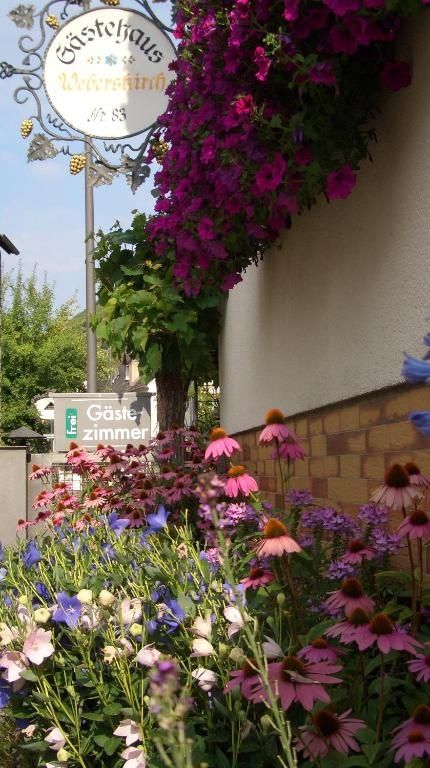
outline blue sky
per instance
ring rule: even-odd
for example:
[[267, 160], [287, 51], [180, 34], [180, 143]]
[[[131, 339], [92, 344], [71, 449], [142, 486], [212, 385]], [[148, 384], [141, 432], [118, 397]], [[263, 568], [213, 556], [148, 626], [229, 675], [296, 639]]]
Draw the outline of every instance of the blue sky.
[[[27, 163], [28, 140], [23, 140], [20, 135], [20, 123], [33, 111], [30, 106], [20, 105], [14, 101], [13, 92], [23, 81], [18, 75], [0, 82], [0, 233], [6, 234], [20, 250], [20, 257], [2, 255], [3, 268], [10, 269], [21, 259], [24, 273], [30, 273], [36, 263], [41, 275], [46, 271], [49, 282], [55, 283], [56, 302], [60, 303], [76, 295], [79, 307], [83, 309], [85, 301], [84, 173], [71, 177], [68, 167], [68, 158], [61, 155], [51, 160]], [[124, 227], [130, 224], [133, 209], [149, 212], [155, 201], [150, 192], [152, 182], [148, 181], [133, 196], [124, 178], [120, 177], [109, 187], [100, 187], [95, 190], [95, 228], [108, 230], [117, 219]], [[0, 21], [0, 59], [21, 67], [22, 55], [18, 47], [18, 41], [25, 31], [17, 28], [7, 15], [21, 0], [3, 0]], [[154, 11], [168, 22], [169, 5], [156, 3]], [[24, 4], [34, 4], [38, 10], [45, 4], [40, 0], [23, 0]], [[130, 0], [126, 7], [137, 7]], [[95, 0], [93, 7], [100, 4]]]

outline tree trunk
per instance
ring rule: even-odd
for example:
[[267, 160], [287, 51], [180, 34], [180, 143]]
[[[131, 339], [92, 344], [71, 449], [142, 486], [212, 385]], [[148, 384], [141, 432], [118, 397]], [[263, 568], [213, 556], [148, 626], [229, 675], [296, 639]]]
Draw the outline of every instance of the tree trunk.
[[178, 369], [173, 371], [169, 370], [160, 370], [155, 378], [157, 390], [157, 412], [159, 428], [162, 432], [168, 429], [174, 424], [182, 427], [184, 423], [188, 386], [188, 382], [184, 382], [179, 366]]

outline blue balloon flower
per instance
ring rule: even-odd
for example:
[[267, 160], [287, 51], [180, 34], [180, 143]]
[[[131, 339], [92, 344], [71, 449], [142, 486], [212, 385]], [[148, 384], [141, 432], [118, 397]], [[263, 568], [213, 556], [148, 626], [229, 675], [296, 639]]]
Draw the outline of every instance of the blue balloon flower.
[[70, 597], [66, 592], [59, 592], [57, 598], [58, 606], [53, 615], [52, 620], [59, 623], [65, 623], [72, 629], [76, 629], [81, 611], [81, 603], [76, 596]]
[[26, 550], [22, 554], [22, 558], [25, 566], [28, 570], [30, 568], [42, 559], [42, 557], [34, 541], [30, 541], [27, 546]]
[[166, 511], [165, 507], [160, 505], [155, 513], [148, 515], [147, 518], [148, 527], [145, 532], [146, 534], [159, 532], [161, 529], [167, 525], [167, 520], [171, 512]]
[[129, 525], [129, 519], [123, 519], [119, 518], [118, 513], [112, 512], [107, 519], [108, 524], [111, 530], [119, 537], [123, 532]]
[[415, 426], [427, 437], [430, 437], [430, 412], [424, 411], [415, 411], [410, 414], [410, 419]]
[[430, 385], [430, 361], [418, 359], [405, 354], [405, 358], [402, 371], [402, 375], [409, 381], [415, 383], [423, 381]]
[[7, 682], [0, 678], [0, 709], [4, 709], [8, 704], [11, 697], [11, 688]]
[[51, 598], [50, 593], [44, 583], [41, 582], [37, 582], [35, 586], [36, 591], [39, 596], [46, 602], [50, 601]]

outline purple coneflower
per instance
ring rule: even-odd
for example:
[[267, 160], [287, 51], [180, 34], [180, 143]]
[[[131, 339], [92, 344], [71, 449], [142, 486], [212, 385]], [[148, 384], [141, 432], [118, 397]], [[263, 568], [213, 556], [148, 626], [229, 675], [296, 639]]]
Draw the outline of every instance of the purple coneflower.
[[284, 414], [278, 409], [270, 409], [266, 415], [265, 421], [266, 425], [259, 437], [259, 443], [269, 444], [276, 440], [280, 443], [282, 443], [288, 439], [291, 439], [297, 443], [297, 438], [294, 432], [286, 426]]
[[273, 692], [280, 697], [281, 704], [284, 710], [288, 710], [292, 703], [298, 702], [309, 712], [314, 705], [315, 701], [330, 702], [330, 698], [322, 684], [333, 684], [341, 682], [340, 678], [334, 677], [333, 674], [341, 670], [341, 665], [332, 665], [326, 662], [314, 663], [304, 661], [295, 656], [287, 656], [280, 662], [276, 662], [268, 665], [269, 678]]
[[408, 737], [409, 734], [418, 728], [430, 739], [430, 707], [426, 705], [419, 705], [412, 713], [411, 717], [402, 723], [393, 730], [394, 740], [399, 740], [399, 743], [403, 743], [404, 739]]
[[306, 662], [317, 663], [326, 661], [334, 664], [337, 660], [341, 652], [332, 646], [322, 637], [318, 637], [309, 644], [303, 647], [297, 654], [297, 658], [304, 658]]
[[379, 504], [383, 504], [392, 509], [398, 511], [412, 505], [416, 497], [421, 494], [417, 487], [410, 484], [410, 479], [406, 470], [399, 464], [394, 464], [389, 467], [386, 473], [384, 484], [379, 486], [371, 496], [370, 501]]
[[247, 577], [241, 580], [241, 582], [244, 586], [245, 589], [251, 588], [253, 589], [257, 589], [270, 583], [273, 581], [274, 577], [272, 572], [264, 568], [258, 566], [251, 569]]
[[212, 430], [210, 437], [210, 442], [205, 451], [205, 460], [213, 459], [215, 460], [219, 459], [223, 455], [229, 458], [234, 453], [241, 450], [239, 443], [235, 439], [228, 436], [226, 431], [222, 428], [216, 428]]
[[424, 728], [416, 724], [415, 728], [407, 733], [399, 732], [393, 739], [391, 749], [395, 752], [394, 761], [399, 762], [403, 760], [408, 764], [415, 758], [422, 758], [430, 755], [430, 733]]
[[331, 712], [326, 709], [322, 709], [312, 717], [312, 725], [299, 728], [300, 734], [295, 741], [296, 750], [304, 752], [304, 757], [309, 758], [313, 761], [318, 760], [326, 756], [330, 750], [346, 755], [351, 751], [360, 751], [360, 747], [354, 737], [356, 732], [366, 727], [365, 721], [349, 717], [351, 709], [340, 715]]
[[342, 643], [347, 644], [354, 642], [359, 642], [362, 636], [365, 637], [364, 630], [368, 627], [370, 620], [369, 614], [363, 608], [355, 608], [346, 618], [346, 619], [334, 625], [325, 631], [326, 637], [338, 638]]
[[285, 442], [283, 442], [279, 445], [278, 450], [272, 453], [272, 459], [278, 458], [278, 456], [283, 459], [296, 460], [303, 460], [305, 456], [304, 452], [300, 445], [294, 440], [292, 438], [288, 438]]
[[418, 466], [413, 462], [407, 462], [404, 466], [409, 476], [409, 481], [411, 485], [416, 486], [422, 488], [430, 488], [430, 479], [422, 474]]
[[231, 466], [227, 473], [228, 478], [225, 484], [225, 492], [228, 497], [235, 498], [240, 495], [245, 496], [249, 496], [251, 493], [258, 492], [258, 485], [255, 479], [251, 475], [247, 473], [245, 467], [241, 465]]
[[405, 536], [409, 535], [410, 539], [426, 538], [425, 539], [430, 538], [430, 520], [427, 514], [422, 510], [416, 510], [407, 516], [400, 526], [397, 531], [400, 536]]
[[270, 518], [264, 527], [263, 531], [264, 539], [256, 546], [256, 552], [259, 557], [273, 556], [280, 557], [285, 554], [289, 554], [302, 551], [299, 545], [289, 534], [288, 528], [280, 521], [275, 518]]
[[352, 612], [356, 608], [361, 608], [367, 611], [372, 611], [375, 604], [372, 598], [365, 595], [363, 587], [360, 581], [352, 575], [343, 581], [339, 590], [332, 592], [328, 598], [324, 601], [323, 605], [330, 614], [335, 614], [343, 610], [346, 615]]
[[364, 628], [359, 638], [356, 640], [360, 650], [365, 650], [375, 644], [377, 645], [381, 653], [386, 654], [392, 650], [405, 651], [415, 654], [415, 647], [422, 647], [422, 644], [411, 636], [401, 630], [395, 625], [387, 614], [379, 613], [372, 618], [368, 626]]
[[341, 558], [342, 561], [351, 565], [361, 565], [366, 560], [373, 560], [376, 556], [376, 552], [361, 541], [357, 540], [353, 540], [348, 544], [346, 553]]
[[[417, 681], [430, 682], [430, 655], [418, 654], [415, 658], [407, 662], [408, 667], [410, 672], [415, 673]], [[430, 644], [426, 644], [427, 647]]]
[[242, 669], [231, 672], [231, 679], [224, 688], [224, 693], [228, 693], [234, 689], [239, 687], [244, 698], [255, 703], [265, 700], [266, 696], [261, 679], [256, 669], [256, 665], [254, 660], [245, 660]]

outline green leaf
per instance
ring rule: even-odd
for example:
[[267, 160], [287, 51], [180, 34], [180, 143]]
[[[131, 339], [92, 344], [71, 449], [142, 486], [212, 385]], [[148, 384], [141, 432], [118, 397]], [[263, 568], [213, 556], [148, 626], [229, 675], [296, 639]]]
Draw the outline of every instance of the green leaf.
[[24, 670], [26, 671], [21, 672], [20, 677], [29, 682], [37, 682], [38, 678], [35, 674], [31, 669]]
[[120, 702], [115, 702], [105, 706], [103, 709], [103, 713], [109, 716], [111, 715], [115, 715], [119, 714], [122, 710], [122, 706]]

